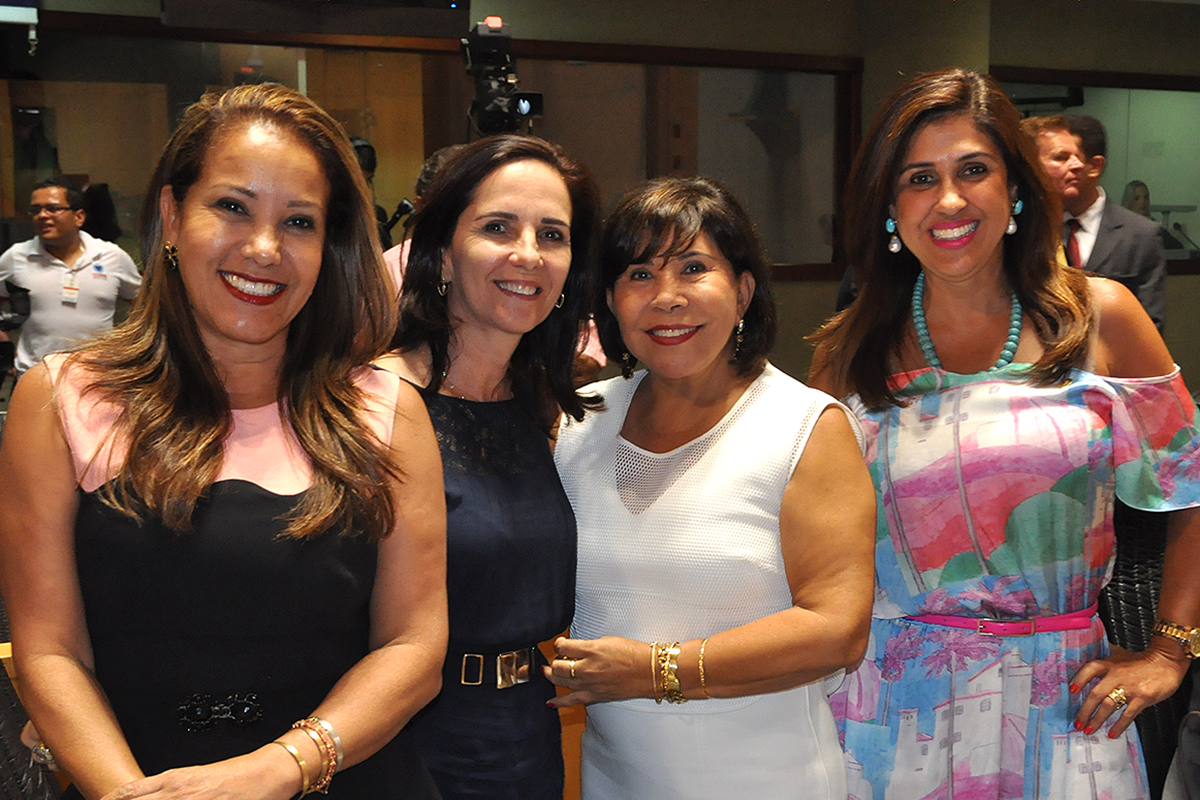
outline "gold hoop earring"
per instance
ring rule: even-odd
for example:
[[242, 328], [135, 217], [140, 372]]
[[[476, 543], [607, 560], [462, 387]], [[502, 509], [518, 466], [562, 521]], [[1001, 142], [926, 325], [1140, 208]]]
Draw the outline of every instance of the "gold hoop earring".
[[555, 308], [560, 309], [562, 308], [565, 302], [565, 293], [561, 293], [555, 304]]
[[438, 282], [436, 289], [438, 294], [444, 298], [447, 294], [449, 286], [449, 282], [443, 280]]

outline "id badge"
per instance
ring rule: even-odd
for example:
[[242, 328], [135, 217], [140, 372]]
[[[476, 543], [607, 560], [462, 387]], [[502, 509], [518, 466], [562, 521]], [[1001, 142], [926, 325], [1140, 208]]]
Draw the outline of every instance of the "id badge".
[[61, 299], [62, 303], [74, 305], [78, 302], [80, 286], [79, 274], [75, 271], [69, 271], [64, 274]]

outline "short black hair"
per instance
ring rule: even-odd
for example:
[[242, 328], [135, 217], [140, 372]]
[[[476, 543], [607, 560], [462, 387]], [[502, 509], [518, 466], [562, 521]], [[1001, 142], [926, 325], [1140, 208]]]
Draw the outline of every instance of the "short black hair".
[[452, 144], [436, 151], [424, 161], [418, 175], [414, 188], [415, 197], [423, 197], [427, 192], [437, 174], [445, 163], [453, 156], [467, 146], [463, 144]]
[[375, 173], [377, 166], [377, 156], [375, 148], [370, 143], [363, 139], [354, 137], [351, 141], [356, 157], [361, 169], [365, 172]]
[[68, 183], [63, 179], [59, 177], [44, 179], [34, 186], [32, 192], [41, 189], [58, 187], [65, 189], [68, 204], [72, 210], [79, 210], [83, 208], [85, 199], [83, 192]]
[[1094, 117], [1085, 115], [1064, 115], [1070, 133], [1079, 137], [1084, 154], [1089, 159], [1095, 156], [1106, 157], [1106, 132], [1102, 123]]
[[[600, 279], [602, 292], [610, 290], [630, 265], [647, 263], [655, 258], [684, 253], [701, 233], [706, 233], [731, 265], [736, 277], [749, 271], [755, 281], [755, 290], [743, 318], [746, 325], [733, 363], [739, 375], [751, 374], [762, 368], [776, 340], [777, 313], [771, 285], [771, 265], [749, 217], [730, 190], [717, 181], [701, 177], [681, 178], [670, 177], [651, 180], [625, 193], [606, 222], [601, 247]], [[624, 373], [632, 371], [633, 362], [624, 358], [627, 350], [614, 315], [605, 302], [597, 302], [595, 316], [603, 347], [609, 359], [621, 364]]]

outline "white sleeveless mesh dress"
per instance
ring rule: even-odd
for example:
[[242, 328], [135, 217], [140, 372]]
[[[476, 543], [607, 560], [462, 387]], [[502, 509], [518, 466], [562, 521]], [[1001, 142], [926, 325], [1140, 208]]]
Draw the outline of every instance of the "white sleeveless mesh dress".
[[[612, 634], [646, 642], [672, 642], [706, 637], [788, 608], [792, 603], [779, 542], [779, 512], [783, 494], [820, 412], [837, 401], [768, 366], [721, 421], [708, 432], [669, 453], [655, 454], [632, 445], [619, 436], [631, 399], [645, 372], [596, 384], [606, 410], [562, 425], [554, 457], [577, 518], [579, 551], [573, 638], [590, 639]], [[582, 752], [583, 799], [671, 797], [686, 800], [752, 798], [846, 798], [846, 782], [842, 755], [823, 683], [819, 681], [783, 692], [732, 699], [719, 698], [673, 705], [642, 699], [590, 705]], [[846, 412], [861, 442], [857, 422]]]

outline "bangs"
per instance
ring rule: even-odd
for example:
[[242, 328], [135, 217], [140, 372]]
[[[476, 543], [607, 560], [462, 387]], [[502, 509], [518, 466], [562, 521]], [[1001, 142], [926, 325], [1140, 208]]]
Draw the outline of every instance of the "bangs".
[[647, 219], [645, 229], [640, 231], [629, 230], [620, 248], [625, 256], [622, 260], [628, 265], [649, 263], [656, 258], [673, 258], [688, 250], [704, 230], [704, 215], [694, 205], [675, 210], [667, 208], [656, 209]]

